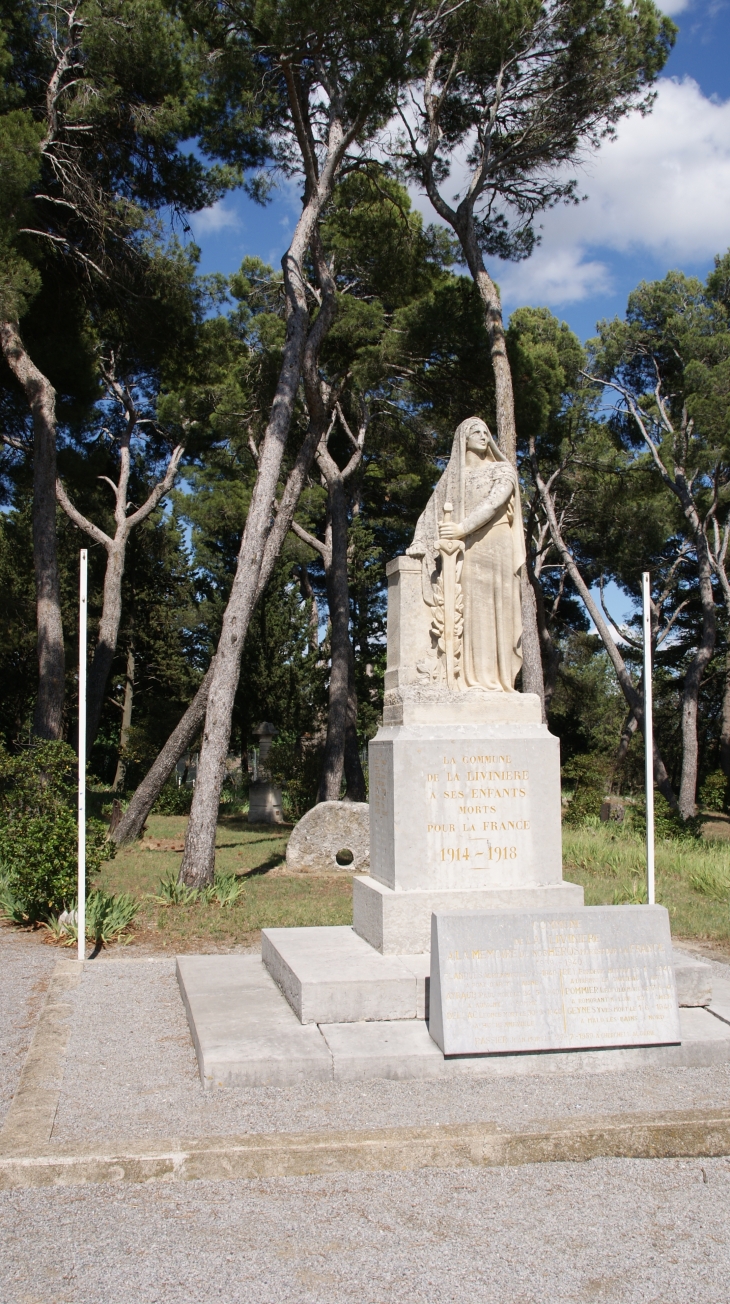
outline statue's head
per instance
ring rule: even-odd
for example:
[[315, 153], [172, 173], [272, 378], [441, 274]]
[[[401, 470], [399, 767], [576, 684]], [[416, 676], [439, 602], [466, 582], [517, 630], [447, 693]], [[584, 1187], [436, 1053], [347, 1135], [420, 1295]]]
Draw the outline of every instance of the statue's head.
[[482, 455], [486, 453], [489, 458], [494, 460], [493, 442], [490, 430], [485, 422], [480, 417], [471, 417], [461, 423], [456, 432], [456, 438], [463, 438], [465, 450], [476, 452]]

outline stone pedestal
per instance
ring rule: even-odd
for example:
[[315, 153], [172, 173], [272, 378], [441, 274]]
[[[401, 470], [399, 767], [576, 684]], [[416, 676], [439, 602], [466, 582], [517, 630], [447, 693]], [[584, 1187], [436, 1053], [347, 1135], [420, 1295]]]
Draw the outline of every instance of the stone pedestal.
[[253, 781], [250, 785], [248, 823], [283, 823], [283, 805], [281, 789], [271, 781], [267, 762], [272, 743], [278, 732], [273, 724], [263, 721], [254, 731], [259, 741], [258, 759], [255, 764]]
[[[434, 721], [384, 726], [369, 746], [371, 844], [369, 877], [354, 880], [354, 930], [384, 954], [419, 953], [430, 949], [430, 918], [433, 911], [497, 908], [538, 909], [572, 909], [583, 904], [583, 888], [562, 881], [559, 744], [540, 721], [539, 699], [523, 694], [454, 693], [471, 722], [441, 724], [442, 702], [437, 700]], [[426, 697], [416, 709], [427, 717], [431, 704]], [[413, 700], [404, 694], [406, 715]]]
[[261, 780], [251, 784], [249, 791], [249, 802], [248, 823], [283, 823], [283, 805], [281, 789], [271, 782]]

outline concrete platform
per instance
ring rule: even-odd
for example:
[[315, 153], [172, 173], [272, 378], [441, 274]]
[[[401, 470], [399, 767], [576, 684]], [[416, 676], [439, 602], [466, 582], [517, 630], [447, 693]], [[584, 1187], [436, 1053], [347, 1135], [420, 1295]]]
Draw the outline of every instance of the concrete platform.
[[566, 882], [527, 887], [503, 888], [461, 888], [402, 891], [393, 889], [371, 877], [363, 875], [353, 877], [353, 929], [382, 955], [399, 956], [431, 952], [431, 915], [435, 912], [508, 908], [537, 910], [559, 909], [572, 910], [583, 906], [584, 894], [582, 886]]
[[257, 956], [194, 956], [177, 957], [177, 976], [197, 1056], [200, 1076], [204, 1087], [273, 1085], [287, 1086], [304, 1081], [332, 1081], [333, 1071], [331, 1054], [317, 1026], [302, 1026]]
[[[713, 999], [713, 978], [712, 969], [710, 965], [685, 952], [673, 948], [673, 957], [678, 1003], [680, 1007], [710, 1007]], [[730, 1000], [730, 989], [727, 996]]]
[[351, 1081], [380, 1078], [407, 1079], [454, 1077], [462, 1074], [486, 1076], [540, 1075], [554, 1073], [594, 1073], [646, 1067], [699, 1067], [730, 1063], [730, 981], [717, 1004], [728, 1016], [702, 1008], [680, 1008], [681, 1046], [468, 1057], [445, 1060], [429, 1033], [423, 1018], [302, 1025], [257, 956], [194, 956], [177, 958], [178, 978], [198, 1059], [201, 1080], [206, 1087], [289, 1086], [302, 1081]]
[[336, 1081], [379, 1078], [402, 1079], [453, 1077], [464, 1074], [492, 1077], [573, 1073], [596, 1073], [652, 1067], [699, 1067], [730, 1062], [730, 1028], [703, 1008], [680, 1010], [682, 1045], [566, 1052], [550, 1052], [444, 1058], [430, 1036], [425, 1022], [323, 1026], [322, 1032], [333, 1055], [334, 1077]]
[[398, 959], [382, 956], [348, 926], [329, 927], [274, 928], [262, 930], [262, 961], [302, 1024], [345, 1023], [373, 1020], [381, 1021], [415, 1019], [417, 1012], [417, 985], [415, 973]]

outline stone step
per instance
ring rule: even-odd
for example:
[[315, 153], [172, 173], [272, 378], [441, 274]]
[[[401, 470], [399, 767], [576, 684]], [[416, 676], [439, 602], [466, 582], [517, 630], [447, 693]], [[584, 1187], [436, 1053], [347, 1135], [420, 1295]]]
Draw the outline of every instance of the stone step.
[[[347, 926], [338, 927], [290, 928], [265, 929], [262, 933], [262, 961], [302, 1024], [340, 1024], [370, 1021], [386, 1021], [428, 1017], [430, 956], [427, 952], [410, 955], [382, 955]], [[712, 971], [709, 965], [684, 952], [674, 950], [678, 1005], [687, 1007], [710, 1006], [712, 995]]]
[[400, 957], [385, 957], [375, 950], [349, 927], [275, 928], [262, 930], [262, 961], [302, 1024], [345, 1023], [374, 1020], [381, 1021], [416, 1019], [419, 1005], [417, 975]]
[[682, 1007], [690, 1007], [711, 1006], [713, 993], [713, 980], [712, 969], [710, 965], [683, 951], [673, 947], [673, 957], [678, 1004]]
[[177, 957], [177, 975], [196, 1053], [203, 1087], [290, 1086], [306, 1081], [331, 1081], [333, 1074], [331, 1054], [317, 1026], [303, 1026], [263, 967], [258, 956], [195, 955]]

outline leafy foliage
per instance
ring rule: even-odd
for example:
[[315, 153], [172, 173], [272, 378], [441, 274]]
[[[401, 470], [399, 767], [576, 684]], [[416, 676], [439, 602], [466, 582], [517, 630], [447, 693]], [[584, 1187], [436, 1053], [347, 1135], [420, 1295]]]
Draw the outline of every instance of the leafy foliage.
[[[141, 905], [132, 894], [126, 892], [111, 894], [100, 888], [90, 893], [86, 901], [86, 938], [98, 946], [125, 939]], [[46, 924], [54, 938], [66, 946], [76, 945], [78, 937], [77, 904], [73, 905], [57, 916], [50, 916]]]
[[[33, 924], [62, 909], [75, 897], [77, 886], [77, 821], [72, 776], [76, 758], [71, 748], [60, 742], [39, 742], [13, 756], [0, 746], [0, 870], [3, 880], [3, 908], [14, 921]], [[87, 824], [87, 879], [95, 877], [103, 860], [110, 855], [105, 828], [99, 821], [89, 820]]]

